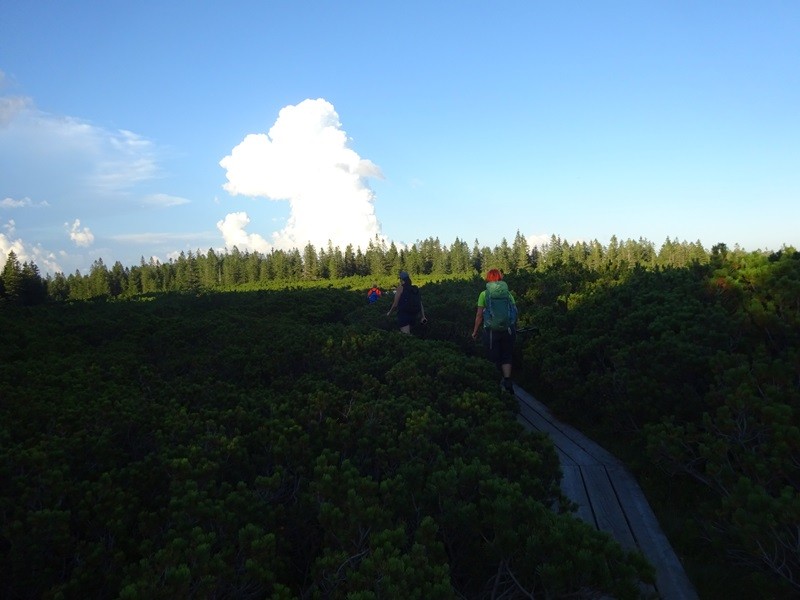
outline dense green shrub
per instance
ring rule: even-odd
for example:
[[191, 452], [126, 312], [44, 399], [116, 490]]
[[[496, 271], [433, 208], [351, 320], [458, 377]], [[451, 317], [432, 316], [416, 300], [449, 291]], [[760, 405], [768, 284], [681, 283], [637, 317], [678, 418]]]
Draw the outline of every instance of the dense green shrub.
[[[0, 322], [7, 343], [0, 347], [0, 592], [4, 597], [157, 598], [445, 598], [532, 594], [554, 597], [595, 592], [623, 598], [638, 596], [638, 582], [653, 576], [642, 560], [570, 515], [550, 509], [568, 504], [560, 493], [558, 459], [548, 439], [524, 432], [514, 419], [514, 399], [499, 395], [492, 366], [444, 339], [462, 320], [460, 301], [451, 300], [446, 312], [437, 309], [439, 294], [425, 286], [433, 315], [428, 340], [396, 334], [383, 306], [367, 306], [361, 293], [329, 288], [215, 294], [141, 296], [134, 301], [60, 303], [2, 311]], [[472, 297], [463, 301], [468, 326], [474, 313]]]
[[[702, 592], [729, 597], [794, 596], [800, 588], [800, 498], [797, 468], [800, 461], [800, 254], [790, 248], [772, 255], [726, 251], [717, 247], [709, 264], [667, 269], [591, 270], [581, 263], [563, 262], [517, 279], [540, 335], [522, 340], [523, 381], [538, 392], [560, 416], [583, 428], [631, 464], [652, 490], [670, 494], [669, 500], [654, 496], [651, 500], [675, 514], [666, 514], [685, 554], [691, 557], [690, 571]], [[719, 577], [705, 580], [709, 572], [725, 573]], [[721, 570], [713, 563], [725, 561]]]

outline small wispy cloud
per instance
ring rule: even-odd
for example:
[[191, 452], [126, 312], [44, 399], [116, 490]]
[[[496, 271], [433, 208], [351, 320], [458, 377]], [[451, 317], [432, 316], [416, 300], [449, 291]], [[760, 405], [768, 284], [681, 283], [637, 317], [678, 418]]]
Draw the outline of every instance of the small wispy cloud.
[[50, 206], [47, 201], [43, 201], [34, 203], [30, 198], [26, 197], [18, 200], [10, 197], [7, 197], [0, 201], [0, 208], [12, 209], [30, 207], [46, 207]]
[[32, 106], [32, 102], [30, 98], [19, 96], [6, 96], [0, 98], [0, 127], [8, 126], [18, 115]]
[[145, 205], [165, 208], [182, 205], [190, 203], [190, 200], [185, 198], [161, 193], [153, 194], [143, 197], [142, 201]]
[[120, 130], [116, 132], [105, 132], [102, 138], [97, 139], [97, 150], [103, 153], [97, 156], [94, 173], [90, 177], [90, 182], [98, 191], [111, 192], [126, 190], [138, 183], [154, 179], [159, 175], [160, 171], [156, 161], [152, 142], [132, 132], [124, 130]]
[[108, 239], [122, 243], [136, 245], [145, 245], [182, 244], [195, 242], [210, 238], [213, 234], [209, 232], [171, 233], [167, 232], [144, 232], [140, 233], [120, 234], [108, 236]]
[[[61, 206], [67, 203], [79, 205], [90, 204], [96, 200], [102, 202], [114, 201], [136, 191], [136, 186], [163, 176], [158, 161], [158, 151], [153, 142], [129, 130], [105, 128], [75, 117], [50, 114], [38, 109], [28, 97], [0, 96], [0, 159], [10, 170], [3, 174], [8, 183], [26, 190], [25, 195], [31, 198], [45, 197]], [[47, 160], [42, 160], [45, 148]]]
[[[48, 269], [56, 264], [50, 253], [40, 248], [39, 241], [62, 240], [56, 250], [66, 266], [83, 268], [89, 256], [87, 250], [108, 252], [107, 248], [98, 249], [95, 233], [74, 215], [80, 215], [91, 224], [100, 214], [109, 228], [112, 219], [149, 211], [153, 208], [166, 208], [188, 203], [188, 199], [160, 192], [152, 184], [166, 175], [161, 166], [162, 151], [153, 141], [126, 129], [109, 128], [74, 116], [50, 113], [39, 109], [31, 98], [9, 93], [9, 78], [0, 70], [0, 164], [2, 168], [0, 198], [0, 215], [37, 211], [36, 218], [18, 218], [13, 234], [6, 226], [3, 230], [4, 246], [24, 249], [28, 257], [39, 256]], [[218, 234], [212, 227], [207, 239], [218, 240]]]
[[80, 228], [81, 224], [80, 219], [75, 219], [71, 226], [67, 222], [64, 226], [69, 228], [69, 234], [70, 238], [77, 246], [84, 247], [88, 247], [92, 245], [94, 241], [94, 235], [88, 227]]

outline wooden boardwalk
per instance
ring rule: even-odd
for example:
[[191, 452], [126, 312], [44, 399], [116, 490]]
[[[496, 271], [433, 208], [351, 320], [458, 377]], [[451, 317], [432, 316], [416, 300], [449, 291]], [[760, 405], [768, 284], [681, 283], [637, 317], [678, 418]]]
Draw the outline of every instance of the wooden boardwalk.
[[556, 420], [545, 406], [519, 387], [515, 385], [515, 394], [519, 401], [520, 409], [519, 420], [528, 429], [549, 433], [559, 456], [563, 473], [562, 488], [565, 495], [579, 506], [577, 516], [602, 531], [609, 532], [625, 549], [639, 549], [656, 569], [655, 595], [665, 600], [697, 599], [698, 596], [635, 479], [618, 459], [575, 429]]

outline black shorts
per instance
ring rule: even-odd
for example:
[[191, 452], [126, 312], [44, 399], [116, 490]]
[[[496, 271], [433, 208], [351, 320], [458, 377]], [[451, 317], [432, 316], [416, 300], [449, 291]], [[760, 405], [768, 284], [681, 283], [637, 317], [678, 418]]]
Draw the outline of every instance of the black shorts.
[[405, 326], [412, 325], [414, 322], [416, 317], [416, 313], [410, 313], [402, 311], [398, 311], [397, 315], [398, 325], [401, 328]]
[[512, 364], [513, 349], [516, 333], [514, 329], [510, 334], [507, 330], [499, 331], [493, 331], [484, 329], [483, 336], [484, 343], [487, 349], [489, 360], [498, 365], [507, 364]]

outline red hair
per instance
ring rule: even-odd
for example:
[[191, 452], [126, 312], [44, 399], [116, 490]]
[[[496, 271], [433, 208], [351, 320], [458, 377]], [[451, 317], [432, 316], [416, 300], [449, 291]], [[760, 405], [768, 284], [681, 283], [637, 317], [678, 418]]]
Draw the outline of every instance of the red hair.
[[502, 280], [502, 273], [497, 269], [492, 269], [487, 272], [486, 279], [487, 282], [494, 282]]

